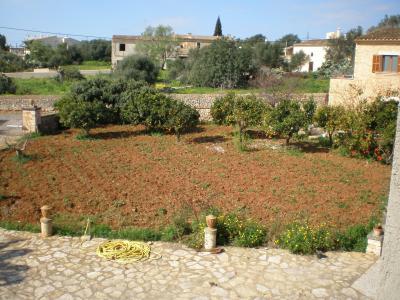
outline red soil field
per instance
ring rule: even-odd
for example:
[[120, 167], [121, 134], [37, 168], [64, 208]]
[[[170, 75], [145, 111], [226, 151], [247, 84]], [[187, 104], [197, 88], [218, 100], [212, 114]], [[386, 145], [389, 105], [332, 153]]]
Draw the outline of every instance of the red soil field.
[[[75, 138], [77, 131], [69, 130], [57, 135], [40, 137], [29, 141], [26, 152], [34, 158], [24, 164], [14, 161], [15, 153], [10, 150], [0, 151], [0, 219], [5, 220], [38, 223], [40, 216], [40, 207], [45, 204], [51, 205], [59, 216], [72, 222], [78, 217], [93, 216], [97, 222], [108, 224], [116, 228], [124, 226], [155, 227], [166, 225], [182, 208], [193, 207], [196, 211], [212, 206], [227, 212], [238, 210], [243, 211], [250, 217], [267, 225], [285, 224], [297, 218], [308, 218], [311, 223], [329, 223], [341, 228], [358, 223], [366, 223], [377, 210], [388, 193], [390, 167], [376, 162], [342, 157], [325, 149], [307, 148], [302, 152], [296, 151], [275, 150], [267, 148], [246, 152], [239, 152], [234, 146], [230, 127], [205, 125], [197, 132], [184, 135], [179, 143], [173, 135], [147, 135], [142, 127], [126, 126], [109, 126], [91, 131], [96, 139], [80, 141]], [[222, 147], [224, 154], [214, 150], [215, 146]], [[257, 144], [262, 144], [271, 140], [256, 140]]]

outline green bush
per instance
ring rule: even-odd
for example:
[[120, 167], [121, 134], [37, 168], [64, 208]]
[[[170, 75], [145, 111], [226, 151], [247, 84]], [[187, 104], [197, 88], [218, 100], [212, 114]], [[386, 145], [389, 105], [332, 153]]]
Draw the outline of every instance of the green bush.
[[121, 106], [121, 117], [124, 122], [132, 124], [142, 124], [148, 129], [154, 131], [170, 131], [175, 133], [179, 139], [181, 133], [194, 128], [199, 123], [199, 113], [194, 109], [180, 101], [177, 101], [164, 95], [149, 87], [143, 87], [125, 94], [124, 96], [124, 100]]
[[197, 110], [182, 102], [174, 100], [172, 100], [172, 105], [170, 109], [167, 121], [165, 126], [169, 130], [174, 131], [179, 141], [180, 137], [183, 132], [188, 131], [194, 128], [198, 125], [200, 116], [199, 112]]
[[145, 81], [149, 83], [155, 83], [158, 75], [159, 71], [158, 67], [148, 58], [144, 56], [131, 55], [125, 58], [117, 64], [114, 74], [116, 77], [130, 80], [141, 81]]
[[275, 242], [276, 244], [285, 249], [287, 249], [293, 253], [300, 254], [314, 254], [317, 250], [324, 251], [331, 250], [335, 249], [335, 238], [329, 229], [324, 226], [320, 226], [314, 227], [310, 226], [307, 222], [295, 222], [290, 224], [287, 228]]
[[0, 49], [0, 73], [3, 72], [5, 73], [10, 72], [15, 72], [22, 71], [25, 69], [26, 65], [24, 60], [20, 57], [12, 53]]
[[65, 68], [59, 68], [58, 73], [57, 79], [62, 82], [62, 81], [66, 80], [67, 81], [80, 80], [84, 79], [83, 75], [80, 72], [78, 68], [74, 67], [73, 68], [69, 68], [63, 69]]
[[12, 78], [10, 78], [5, 75], [0, 73], [0, 94], [11, 93], [9, 94], [14, 94], [16, 91], [16, 86]]
[[89, 135], [89, 130], [94, 127], [101, 122], [106, 114], [106, 108], [104, 104], [98, 101], [91, 102], [78, 99], [74, 98], [70, 96], [65, 96], [55, 103], [55, 108], [59, 111], [60, 121], [63, 126], [82, 129], [85, 135]]
[[238, 129], [239, 146], [242, 150], [243, 146], [245, 130], [251, 126], [258, 126], [262, 124], [263, 116], [270, 109], [264, 102], [253, 95], [247, 96], [237, 96], [233, 93], [230, 93], [225, 96], [216, 100], [211, 107], [211, 114], [215, 123], [222, 125], [236, 125]]
[[317, 125], [325, 129], [328, 135], [329, 141], [329, 145], [332, 146], [333, 144], [333, 136], [338, 130], [342, 129], [343, 123], [343, 118], [345, 115], [345, 108], [341, 106], [323, 106], [318, 108], [314, 117], [314, 119]]
[[365, 252], [367, 245], [367, 235], [369, 231], [367, 227], [363, 225], [355, 225], [350, 227], [345, 231], [337, 234], [337, 238], [338, 248], [342, 250], [347, 251]]
[[[217, 218], [217, 245], [234, 245], [244, 247], [254, 247], [262, 245], [266, 242], [267, 234], [266, 229], [260, 224], [250, 219], [247, 219], [234, 213], [225, 214], [221, 214], [217, 209], [212, 212]], [[202, 221], [194, 221], [191, 225], [191, 234], [185, 238], [185, 241], [188, 246], [195, 248], [201, 248], [204, 243], [204, 228], [206, 227], [205, 216], [211, 212], [204, 212], [198, 219]]]
[[265, 243], [267, 235], [266, 233], [266, 229], [264, 227], [257, 223], [253, 221], [248, 221], [244, 223], [244, 228], [239, 231], [237, 236], [235, 237], [233, 241], [233, 245], [237, 246], [246, 247], [255, 247], [260, 246]]
[[267, 133], [272, 131], [280, 136], [285, 137], [287, 146], [289, 143], [291, 138], [299, 132], [299, 130], [307, 126], [311, 122], [315, 108], [315, 102], [313, 105], [313, 100], [308, 101], [302, 106], [299, 102], [295, 101], [287, 100], [283, 100], [273, 109], [267, 112], [266, 116], [264, 120]]
[[99, 124], [104, 124], [119, 121], [119, 112], [117, 104], [121, 94], [125, 90], [128, 83], [125, 81], [116, 81], [99, 77], [95, 77], [91, 79], [80, 81], [72, 85], [70, 93], [66, 95], [56, 102], [55, 107], [59, 111], [60, 121], [65, 127], [79, 128], [84, 131], [84, 135], [88, 135], [90, 129]]
[[344, 115], [342, 125], [343, 133], [338, 134], [335, 144], [343, 153], [348, 153], [350, 156], [371, 158], [388, 163], [391, 163], [396, 129], [397, 111], [397, 101], [383, 101], [379, 96], [374, 102], [370, 103], [362, 102], [355, 107], [347, 110]]
[[210, 112], [213, 120], [216, 124], [221, 125], [231, 125], [233, 122], [233, 112], [235, 100], [235, 93], [231, 92], [226, 95], [222, 97], [217, 98], [212, 104]]

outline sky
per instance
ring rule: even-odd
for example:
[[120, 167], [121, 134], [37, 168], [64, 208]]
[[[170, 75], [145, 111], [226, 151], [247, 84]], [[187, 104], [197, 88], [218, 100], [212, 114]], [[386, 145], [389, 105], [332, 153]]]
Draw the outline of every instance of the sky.
[[[359, 25], [366, 29], [378, 23], [385, 15], [400, 14], [400, 0], [394, 0], [292, 0], [202, 0], [192, 1], [170, 0], [166, 1], [156, 0], [147, 1], [97, 0], [0, 0], [0, 27], [10, 27], [43, 31], [96, 36], [110, 38], [115, 34], [139, 35], [147, 26], [170, 25], [176, 33], [181, 34], [190, 33], [198, 35], [212, 35], [217, 17], [221, 18], [223, 34], [239, 38], [245, 38], [260, 33], [264, 35], [270, 40], [275, 40], [288, 33], [297, 34], [301, 39], [312, 38], [324, 38], [327, 32], [335, 31], [338, 26], [345, 32]], [[0, 28], [0, 34], [5, 35], [9, 44], [13, 45], [18, 44], [29, 36], [41, 35], [38, 33], [26, 32]]]

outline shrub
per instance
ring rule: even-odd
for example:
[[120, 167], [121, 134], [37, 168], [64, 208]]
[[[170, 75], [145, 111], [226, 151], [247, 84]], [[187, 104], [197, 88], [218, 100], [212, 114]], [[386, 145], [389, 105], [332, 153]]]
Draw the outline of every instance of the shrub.
[[211, 108], [210, 112], [214, 122], [219, 125], [231, 125], [233, 122], [233, 113], [235, 98], [235, 93], [231, 92], [226, 95], [222, 97], [217, 98], [212, 105]]
[[0, 94], [11, 93], [9, 94], [14, 94], [16, 91], [16, 86], [12, 78], [10, 78], [3, 74], [0, 74]]
[[237, 97], [234, 104], [233, 113], [232, 117], [234, 121], [238, 128], [239, 133], [240, 145], [244, 144], [243, 143], [243, 136], [244, 130], [250, 126], [257, 126], [262, 124], [262, 118], [266, 111], [266, 104], [253, 95], [251, 96]]
[[253, 247], [260, 246], [266, 241], [266, 237], [267, 237], [265, 228], [259, 224], [253, 221], [247, 221], [234, 239], [233, 241], [233, 245], [244, 247]]
[[65, 69], [63, 68], [59, 68], [58, 70], [58, 74], [57, 79], [62, 82], [62, 81], [67, 80], [65, 81], [80, 80], [84, 79], [83, 75], [80, 72], [78, 68], [69, 68]]
[[329, 145], [333, 145], [333, 136], [336, 131], [341, 129], [341, 127], [343, 124], [343, 118], [345, 115], [345, 111], [344, 107], [340, 106], [321, 106], [316, 112], [314, 119], [317, 125], [325, 129], [328, 135], [329, 139]]
[[15, 72], [22, 71], [26, 68], [25, 62], [22, 58], [12, 53], [0, 49], [0, 73], [3, 72], [7, 73], [8, 72]]
[[145, 81], [149, 83], [155, 83], [158, 75], [159, 70], [153, 62], [149, 58], [142, 56], [133, 55], [127, 57], [118, 63], [114, 73], [114, 75], [120, 78], [138, 81]]
[[267, 113], [265, 120], [267, 131], [273, 130], [273, 131], [286, 139], [286, 144], [288, 145], [293, 135], [297, 134], [301, 128], [307, 126], [312, 118], [312, 113], [315, 108], [315, 104], [308, 103], [306, 107], [302, 107], [299, 102], [295, 101], [287, 100], [282, 100], [274, 109]]
[[397, 102], [393, 101], [383, 101], [378, 97], [374, 102], [370, 103], [363, 102], [354, 108], [348, 109], [344, 115], [342, 127], [344, 132], [338, 136], [335, 142], [335, 146], [340, 148], [342, 152], [347, 153], [352, 156], [361, 157], [373, 158], [379, 161], [383, 161], [387, 163], [391, 162], [393, 150], [394, 140], [396, 130], [397, 110]]
[[104, 108], [104, 115], [99, 119], [99, 123], [105, 124], [108, 123], [119, 123], [121, 118], [120, 113], [120, 109], [127, 93], [131, 93], [140, 88], [146, 85], [147, 83], [124, 80], [123, 79], [113, 80], [101, 77], [96, 77], [86, 80], [80, 81], [72, 85], [70, 92], [69, 97], [86, 102], [101, 102]]
[[172, 105], [170, 109], [168, 119], [167, 118], [166, 129], [173, 130], [177, 137], [178, 141], [180, 140], [180, 137], [183, 132], [190, 130], [194, 128], [198, 125], [200, 116], [197, 110], [182, 102], [174, 100], [172, 100]]
[[124, 101], [121, 107], [121, 117], [124, 122], [134, 124], [141, 124], [150, 130], [163, 130], [175, 132], [179, 140], [181, 133], [194, 128], [199, 123], [199, 113], [194, 109], [180, 101], [177, 101], [164, 95], [149, 87], [143, 87], [129, 92], [124, 95]]
[[70, 96], [65, 96], [58, 101], [55, 105], [59, 112], [60, 120], [61, 124], [67, 127], [78, 128], [83, 130], [84, 135], [88, 135], [90, 129], [94, 127], [101, 122], [104, 118], [106, 108], [102, 102], [96, 101], [90, 102], [79, 99], [73, 98]]
[[[214, 210], [213, 214], [217, 216], [217, 245], [228, 245], [230, 244], [243, 247], [254, 247], [262, 245], [266, 241], [267, 233], [265, 228], [260, 224], [252, 220], [241, 217], [235, 213], [221, 214], [218, 210]], [[204, 243], [204, 229], [206, 226], [205, 217], [208, 213], [204, 212], [199, 219], [202, 221], [196, 221], [192, 222], [192, 233], [187, 237], [186, 242], [190, 247], [197, 248], [201, 248]]]
[[339, 249], [347, 251], [365, 252], [367, 245], [367, 238], [368, 230], [366, 226], [362, 225], [356, 225], [349, 227], [346, 231], [337, 234], [337, 241]]
[[287, 249], [293, 253], [300, 254], [313, 254], [318, 250], [322, 251], [333, 250], [335, 247], [335, 241], [334, 236], [329, 229], [324, 226], [320, 226], [314, 227], [310, 226], [307, 222], [295, 222], [290, 224], [287, 228], [275, 242], [275, 243], [283, 248]]

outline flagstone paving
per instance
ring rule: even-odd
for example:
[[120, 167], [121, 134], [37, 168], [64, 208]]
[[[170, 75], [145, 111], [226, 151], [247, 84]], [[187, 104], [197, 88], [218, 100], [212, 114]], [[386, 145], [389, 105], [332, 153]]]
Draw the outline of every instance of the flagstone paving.
[[352, 283], [364, 273], [377, 259], [373, 254], [328, 252], [325, 258], [319, 259], [314, 256], [303, 256], [293, 255], [284, 250], [274, 249], [250, 249], [226, 247], [225, 252], [217, 255], [193, 251], [180, 244], [156, 242], [151, 245], [152, 249], [162, 255], [161, 259], [128, 264], [123, 264], [104, 260], [96, 255], [96, 246], [105, 240], [96, 238], [82, 244], [79, 238], [63, 237], [54, 237], [43, 239], [37, 234], [0, 229], [0, 299], [162, 299], [319, 299], [367, 299], [351, 287]]

